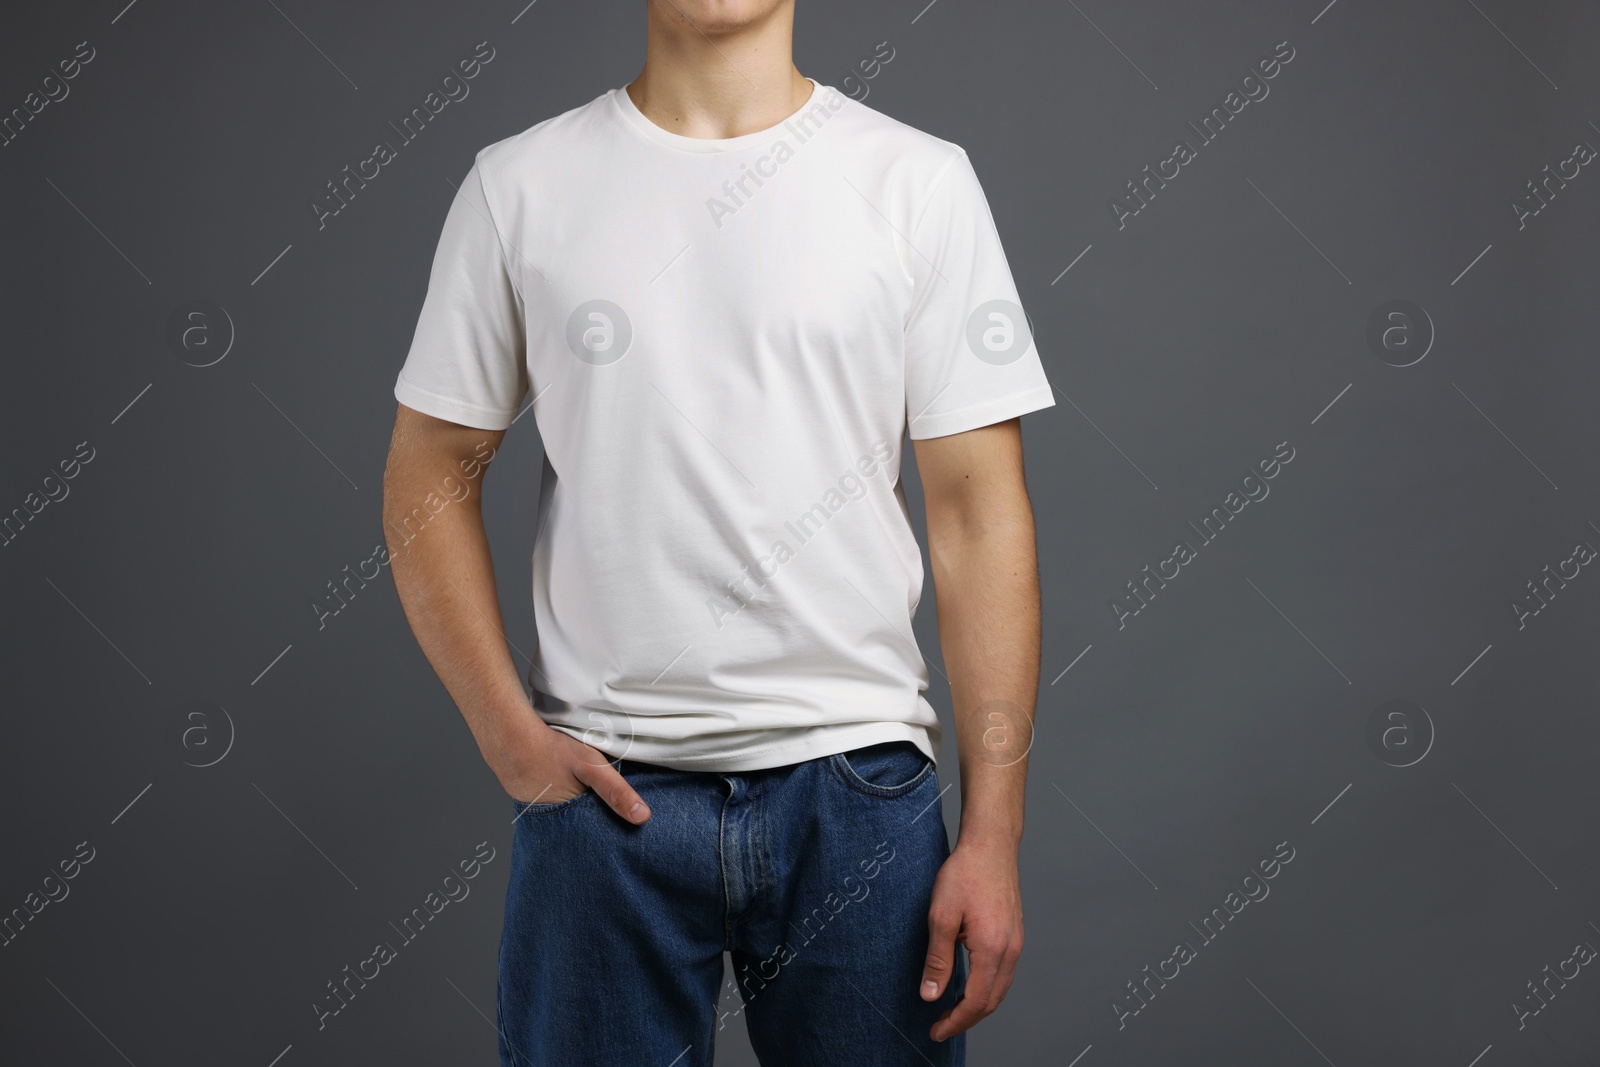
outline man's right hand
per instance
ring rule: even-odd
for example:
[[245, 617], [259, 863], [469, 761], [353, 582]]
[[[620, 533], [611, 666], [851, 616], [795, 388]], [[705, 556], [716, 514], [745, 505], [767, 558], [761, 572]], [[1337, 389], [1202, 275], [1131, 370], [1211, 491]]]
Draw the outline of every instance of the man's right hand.
[[[511, 797], [527, 803], [552, 803], [573, 798], [589, 788], [624, 819], [636, 825], [649, 820], [650, 810], [602, 752], [544, 724], [530, 707], [507, 645], [481, 506], [481, 481], [506, 431], [480, 429], [436, 418], [399, 404], [384, 481], [384, 517], [390, 569], [407, 618], [420, 645], [466, 721], [486, 761]], [[443, 492], [449, 506], [433, 504]]]
[[558, 803], [591, 789], [619, 816], [636, 825], [645, 823], [651, 816], [649, 808], [602, 752], [559, 730], [540, 724], [534, 737], [514, 746], [514, 750], [500, 752], [488, 761], [507, 793], [515, 799], [528, 803]]

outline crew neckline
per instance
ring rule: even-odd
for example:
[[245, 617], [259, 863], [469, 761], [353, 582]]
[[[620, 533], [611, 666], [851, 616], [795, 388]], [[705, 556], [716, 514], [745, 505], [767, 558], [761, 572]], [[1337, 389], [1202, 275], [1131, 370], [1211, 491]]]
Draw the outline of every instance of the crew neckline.
[[813, 91], [793, 112], [771, 127], [730, 138], [700, 138], [687, 136], [664, 129], [642, 113], [624, 87], [613, 88], [609, 92], [614, 105], [627, 124], [645, 136], [659, 143], [682, 150], [707, 153], [722, 152], [767, 143], [784, 135], [790, 122], [812, 105], [821, 101], [820, 94], [827, 88], [811, 76], [804, 76], [813, 86]]

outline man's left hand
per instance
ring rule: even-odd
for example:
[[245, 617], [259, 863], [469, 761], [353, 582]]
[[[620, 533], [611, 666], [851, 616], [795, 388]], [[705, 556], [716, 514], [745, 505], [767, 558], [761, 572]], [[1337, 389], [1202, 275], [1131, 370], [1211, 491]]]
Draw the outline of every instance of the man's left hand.
[[1023, 922], [1015, 847], [988, 848], [959, 842], [935, 879], [929, 914], [929, 947], [920, 991], [924, 1001], [936, 1000], [945, 990], [953, 973], [958, 942], [967, 948], [970, 970], [961, 1000], [939, 1017], [929, 1034], [937, 1042], [966, 1031], [997, 1009], [1010, 987], [1023, 943]]

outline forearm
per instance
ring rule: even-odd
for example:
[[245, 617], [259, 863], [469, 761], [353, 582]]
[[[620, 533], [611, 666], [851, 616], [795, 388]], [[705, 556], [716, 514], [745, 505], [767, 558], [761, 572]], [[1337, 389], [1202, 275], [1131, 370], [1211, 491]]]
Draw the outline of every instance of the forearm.
[[[385, 478], [385, 532], [390, 552], [392, 574], [406, 617], [422, 650], [460, 710], [487, 761], [494, 765], [502, 753], [516, 750], [546, 727], [531, 710], [505, 639], [492, 562], [480, 505], [481, 477], [465, 480], [469, 490], [461, 500], [450, 499], [436, 514], [421, 506], [438, 483], [423, 473], [409, 472]], [[420, 509], [429, 515], [421, 529], [406, 521]]]
[[401, 404], [384, 479], [384, 526], [390, 550], [390, 568], [402, 605], [418, 643], [463, 715], [486, 762], [513, 800], [556, 804], [591, 788], [616, 814], [637, 825], [649, 821], [649, 807], [600, 751], [545, 724], [529, 704], [507, 646], [481, 507], [482, 477], [505, 432], [480, 430], [426, 415]]
[[946, 517], [936, 535], [930, 528], [931, 551], [937, 594], [939, 631], [951, 685], [962, 788], [962, 812], [958, 845], [1015, 854], [1022, 832], [1027, 749], [1031, 746], [1039, 664], [1040, 614], [1034, 525], [1026, 494], [1018, 489], [964, 515]]

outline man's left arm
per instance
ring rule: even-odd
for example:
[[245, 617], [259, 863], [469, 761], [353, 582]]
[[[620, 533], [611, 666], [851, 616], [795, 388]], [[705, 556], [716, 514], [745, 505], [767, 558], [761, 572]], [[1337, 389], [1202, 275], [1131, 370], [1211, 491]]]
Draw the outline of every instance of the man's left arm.
[[966, 947], [971, 968], [962, 999], [936, 1022], [930, 1034], [941, 1041], [973, 1026], [997, 1008], [1009, 988], [1022, 947], [1023, 930], [1017, 858], [1023, 822], [1025, 776], [1040, 662], [1040, 609], [1034, 522], [1024, 480], [1019, 419], [913, 443], [925, 500], [930, 558], [935, 582], [938, 628], [951, 688], [962, 790], [962, 810], [957, 843], [935, 881], [929, 915], [930, 944], [920, 993], [928, 1001], [942, 995], [951, 977], [958, 941]]

